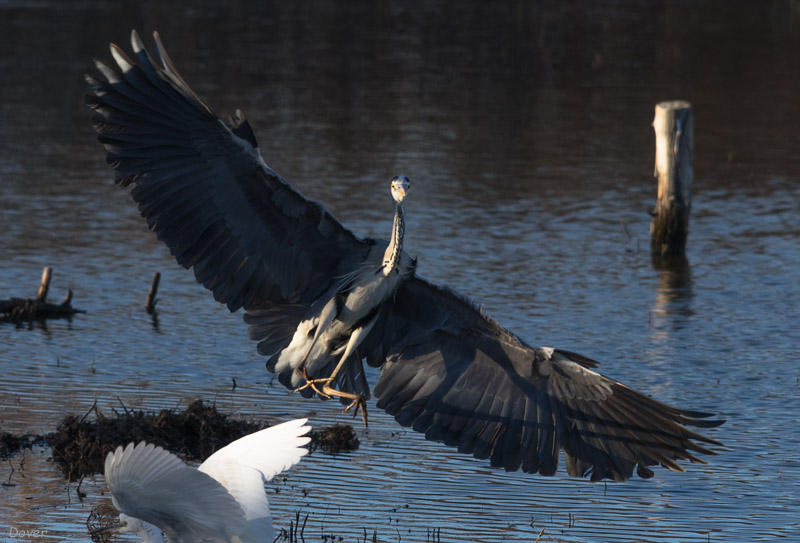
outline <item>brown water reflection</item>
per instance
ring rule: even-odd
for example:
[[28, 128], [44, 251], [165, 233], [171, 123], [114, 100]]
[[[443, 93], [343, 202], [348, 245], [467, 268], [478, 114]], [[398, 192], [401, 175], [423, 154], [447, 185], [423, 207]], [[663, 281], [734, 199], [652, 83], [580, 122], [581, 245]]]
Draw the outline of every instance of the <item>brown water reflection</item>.
[[[800, 4], [796, 1], [655, 1], [353, 2], [64, 2], [0, 0], [0, 298], [33, 294], [43, 265], [55, 267], [54, 297], [72, 287], [75, 306], [89, 311], [71, 321], [51, 321], [46, 330], [0, 326], [0, 429], [17, 432], [50, 432], [64, 413], [84, 413], [97, 397], [100, 409], [173, 407], [200, 396], [228, 412], [274, 420], [307, 415], [318, 425], [343, 421], [335, 405], [304, 401], [271, 383], [239, 320], [217, 305], [146, 231], [128, 196], [114, 187], [82, 105], [83, 75], [95, 55], [107, 58], [107, 42], [125, 43], [132, 26], [145, 35], [157, 28], [185, 78], [221, 115], [242, 107], [254, 127], [266, 161], [310, 197], [323, 201], [358, 234], [386, 236], [391, 226], [384, 183], [401, 172], [416, 181], [407, 212], [407, 248], [420, 257], [421, 274], [470, 294], [499, 321], [533, 343], [564, 347], [602, 360], [601, 370], [666, 402], [721, 413], [729, 422], [714, 434], [729, 448], [686, 474], [658, 473], [656, 479], [610, 486], [497, 472], [419, 437], [377, 413], [356, 455], [307, 458], [271, 496], [278, 526], [287, 526], [298, 509], [311, 513], [306, 535], [339, 534], [351, 541], [376, 528], [381, 541], [425, 541], [426, 529], [441, 528], [442, 541], [532, 541], [543, 527], [551, 541], [790, 541], [800, 528], [797, 385], [800, 306], [798, 290], [800, 171], [795, 132], [800, 120]], [[686, 264], [654, 267], [648, 252], [648, 210], [654, 203], [652, 116], [658, 100], [687, 99], [695, 106], [695, 188]], [[83, 482], [86, 499], [80, 503], [49, 461], [47, 449], [35, 449], [0, 466], [0, 503], [0, 538], [13, 526], [43, 527], [55, 540], [87, 540], [84, 523], [92, 504], [108, 501], [101, 478]], [[154, 269], [162, 272], [158, 331], [142, 308]]]

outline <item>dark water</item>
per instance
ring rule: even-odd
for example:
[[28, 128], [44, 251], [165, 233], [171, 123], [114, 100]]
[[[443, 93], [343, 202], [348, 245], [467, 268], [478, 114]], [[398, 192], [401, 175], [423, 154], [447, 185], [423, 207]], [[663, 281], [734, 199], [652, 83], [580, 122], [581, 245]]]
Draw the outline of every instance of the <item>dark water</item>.
[[[201, 396], [228, 413], [278, 420], [308, 415], [315, 426], [349, 421], [332, 402], [307, 401], [272, 383], [238, 315], [231, 316], [182, 270], [144, 226], [126, 193], [114, 187], [82, 104], [82, 75], [113, 40], [126, 46], [130, 28], [158, 30], [187, 81], [221, 115], [241, 106], [254, 126], [266, 161], [307, 195], [324, 201], [357, 234], [386, 236], [391, 226], [387, 180], [403, 172], [415, 182], [407, 207], [407, 250], [419, 256], [421, 274], [476, 298], [493, 317], [534, 344], [559, 346], [600, 359], [602, 372], [666, 402], [718, 413], [729, 421], [710, 434], [727, 445], [707, 466], [689, 465], [685, 474], [659, 471], [654, 479], [609, 485], [496, 471], [421, 438], [372, 409], [369, 431], [356, 426], [363, 446], [355, 453], [336, 457], [314, 454], [269, 488], [277, 527], [287, 527], [297, 510], [308, 513], [307, 540], [333, 533], [351, 541], [377, 530], [379, 541], [425, 541], [430, 530], [441, 529], [441, 541], [533, 541], [544, 527], [543, 541], [765, 541], [796, 539], [800, 524], [800, 383], [800, 226], [800, 155], [796, 136], [800, 115], [800, 2], [650, 1], [560, 2], [474, 2], [249, 3], [185, 5], [154, 2], [0, 2], [0, 298], [34, 295], [43, 266], [55, 267], [50, 296], [58, 300], [70, 287], [84, 315], [31, 328], [0, 325], [0, 429], [19, 433], [52, 431], [64, 413], [85, 413], [96, 399], [100, 409], [177, 407]], [[695, 186], [687, 266], [681, 271], [659, 271], [648, 253], [648, 208], [654, 204], [652, 107], [662, 99], [687, 99], [695, 108]], [[41, 540], [88, 540], [84, 522], [93, 507], [109, 501], [101, 476], [83, 481], [81, 502], [41, 447], [0, 465], [0, 538], [14, 539], [15, 530], [46, 530]], [[154, 270], [163, 272], [158, 329], [141, 308]]]

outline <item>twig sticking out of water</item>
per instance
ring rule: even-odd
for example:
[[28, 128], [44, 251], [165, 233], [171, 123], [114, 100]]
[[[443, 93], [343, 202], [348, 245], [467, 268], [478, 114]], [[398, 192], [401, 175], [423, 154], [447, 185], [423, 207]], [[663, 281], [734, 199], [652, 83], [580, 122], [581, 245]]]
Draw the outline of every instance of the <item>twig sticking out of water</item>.
[[305, 542], [304, 535], [304, 531], [308, 520], [309, 514], [306, 514], [301, 527], [300, 522], [300, 511], [297, 511], [295, 515], [295, 520], [290, 522], [288, 533], [285, 528], [278, 534], [273, 543], [285, 541], [287, 543], [296, 543]]
[[45, 267], [42, 276], [39, 288], [38, 288], [36, 297], [34, 301], [41, 303], [45, 302], [47, 296], [52, 275], [52, 267]]
[[160, 272], [156, 271], [154, 274], [151, 285], [148, 295], [147, 299], [146, 308], [147, 313], [152, 315], [156, 313], [156, 305], [158, 301], [157, 296], [158, 288], [160, 280]]

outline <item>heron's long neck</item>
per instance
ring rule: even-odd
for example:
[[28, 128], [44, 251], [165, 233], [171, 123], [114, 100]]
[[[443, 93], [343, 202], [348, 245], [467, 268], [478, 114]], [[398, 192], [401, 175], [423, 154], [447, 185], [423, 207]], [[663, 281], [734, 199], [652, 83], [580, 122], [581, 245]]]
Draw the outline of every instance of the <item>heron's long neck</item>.
[[389, 245], [385, 252], [383, 262], [383, 271], [384, 275], [388, 275], [392, 270], [396, 268], [398, 262], [402, 251], [402, 245], [404, 233], [404, 220], [402, 204], [395, 203], [395, 212], [392, 232]]

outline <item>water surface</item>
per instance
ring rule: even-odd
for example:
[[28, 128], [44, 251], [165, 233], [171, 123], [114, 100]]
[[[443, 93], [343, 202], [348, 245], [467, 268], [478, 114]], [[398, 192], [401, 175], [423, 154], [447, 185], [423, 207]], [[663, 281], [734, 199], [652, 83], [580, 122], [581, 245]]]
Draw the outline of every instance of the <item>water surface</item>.
[[[376, 529], [379, 541], [424, 541], [435, 528], [443, 541], [532, 541], [544, 529], [543, 540], [579, 542], [630, 541], [770, 541], [795, 538], [800, 526], [800, 432], [800, 338], [798, 160], [800, 20], [797, 2], [600, 2], [587, 11], [581, 2], [421, 3], [232, 3], [228, 6], [86, 1], [77, 3], [0, 1], [0, 298], [34, 295], [43, 266], [55, 267], [51, 298], [74, 290], [74, 305], [88, 312], [69, 321], [48, 321], [45, 326], [0, 326], [0, 429], [18, 433], [52, 431], [65, 413], [85, 414], [96, 399], [100, 409], [185, 407], [195, 397], [214, 402], [226, 413], [277, 421], [307, 415], [316, 426], [349, 421], [335, 403], [303, 400], [272, 381], [240, 321], [217, 303], [146, 229], [127, 193], [115, 187], [82, 105], [82, 75], [113, 40], [126, 46], [130, 28], [158, 30], [185, 79], [222, 116], [241, 106], [256, 131], [266, 161], [309, 197], [321, 200], [358, 235], [387, 236], [391, 225], [388, 179], [403, 173], [415, 182], [407, 204], [407, 251], [419, 256], [420, 274], [474, 297], [495, 319], [535, 345], [554, 345], [599, 359], [604, 373], [665, 402], [717, 413], [729, 422], [708, 434], [727, 445], [708, 465], [687, 465], [687, 473], [657, 471], [655, 479], [611, 485], [498, 471], [403, 429], [371, 405], [369, 430], [355, 424], [363, 446], [355, 453], [333, 457], [315, 453], [268, 487], [277, 527], [287, 527], [297, 511], [310, 514], [305, 534], [310, 541], [331, 533], [353, 542]], [[686, 266], [659, 270], [648, 255], [648, 210], [654, 203], [652, 115], [656, 101], [685, 98], [695, 105], [695, 189]], [[0, 538], [22, 529], [46, 530], [43, 540], [87, 540], [85, 520], [95, 505], [109, 502], [101, 475], [82, 481], [83, 501], [50, 460], [50, 449], [35, 448], [0, 465]], [[162, 271], [158, 326], [142, 310], [153, 271]]]

